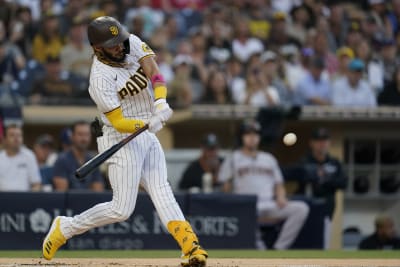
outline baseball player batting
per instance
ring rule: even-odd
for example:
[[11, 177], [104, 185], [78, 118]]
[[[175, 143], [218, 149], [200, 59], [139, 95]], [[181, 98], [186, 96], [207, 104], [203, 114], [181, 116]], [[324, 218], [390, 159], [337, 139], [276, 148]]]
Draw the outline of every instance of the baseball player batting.
[[90, 74], [89, 93], [101, 114], [101, 118], [104, 124], [103, 129], [103, 136], [97, 138], [98, 148], [100, 153], [148, 124], [148, 129], [132, 140], [107, 160], [109, 177], [113, 193], [112, 201], [99, 204], [73, 217], [59, 216], [55, 218], [43, 243], [43, 255], [45, 259], [50, 260], [54, 257], [57, 251], [68, 239], [94, 228], [128, 219], [134, 210], [140, 184], [151, 197], [161, 221], [178, 243], [182, 250], [181, 265], [188, 267], [205, 267], [208, 254], [199, 244], [198, 239], [191, 226], [186, 220], [180, 208], [175, 199], [167, 179], [167, 172], [164, 152], [155, 134], [171, 116], [173, 112], [166, 101], [167, 91], [164, 80], [154, 59], [155, 54], [147, 45], [136, 36], [127, 32], [117, 20], [111, 17], [104, 16], [96, 19], [88, 24], [88, 37], [94, 51], [94, 56]]

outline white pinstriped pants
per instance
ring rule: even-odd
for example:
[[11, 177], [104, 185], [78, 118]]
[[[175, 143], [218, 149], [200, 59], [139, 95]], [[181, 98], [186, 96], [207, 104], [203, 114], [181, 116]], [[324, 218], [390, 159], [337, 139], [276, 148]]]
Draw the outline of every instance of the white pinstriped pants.
[[[132, 140], [107, 160], [110, 183], [112, 187], [113, 197], [111, 201], [99, 204], [73, 217], [61, 217], [61, 231], [67, 239], [96, 227], [126, 220], [130, 217], [134, 210], [140, 183], [149, 195], [164, 226], [167, 227], [168, 222], [174, 220], [182, 221], [185, 220], [184, 216], [174, 196], [167, 178], [167, 171], [164, 153], [162, 148], [156, 136], [148, 131], [145, 131]], [[104, 136], [97, 138], [99, 154], [118, 142], [127, 135], [118, 133], [110, 127], [104, 127]]]

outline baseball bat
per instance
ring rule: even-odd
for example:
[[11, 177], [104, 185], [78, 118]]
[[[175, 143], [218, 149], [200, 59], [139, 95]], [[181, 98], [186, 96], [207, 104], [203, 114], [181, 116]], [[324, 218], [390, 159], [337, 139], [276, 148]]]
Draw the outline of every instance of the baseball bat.
[[137, 131], [126, 137], [122, 140], [116, 144], [115, 144], [105, 151], [97, 155], [93, 158], [85, 163], [75, 171], [75, 175], [78, 179], [82, 179], [90, 173], [114, 154], [121, 148], [130, 141], [137, 136], [143, 132], [148, 129], [148, 124], [137, 130]]

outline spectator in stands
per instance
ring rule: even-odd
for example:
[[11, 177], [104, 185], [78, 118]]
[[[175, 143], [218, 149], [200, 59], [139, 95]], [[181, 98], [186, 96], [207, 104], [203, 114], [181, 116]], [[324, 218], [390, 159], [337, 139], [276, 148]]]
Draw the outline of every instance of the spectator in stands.
[[289, 90], [293, 93], [297, 87], [300, 80], [305, 76], [306, 70], [305, 66], [308, 64], [303, 64], [305, 60], [302, 58], [308, 58], [312, 56], [314, 52], [311, 48], [305, 48], [301, 50], [301, 53], [299, 53], [299, 49], [294, 45], [285, 45], [279, 48], [279, 52], [281, 59], [279, 66], [281, 69], [282, 75], [287, 85]]
[[245, 18], [238, 18], [235, 21], [235, 35], [232, 41], [232, 45], [233, 55], [237, 58], [243, 63], [246, 63], [252, 54], [260, 53], [264, 50], [264, 46], [260, 40], [256, 38], [250, 37], [249, 26], [249, 21]]
[[205, 94], [203, 99], [201, 103], [206, 104], [231, 104], [232, 102], [227, 83], [225, 73], [221, 71], [215, 71], [217, 72], [212, 72], [209, 77], [208, 81], [206, 85]]
[[314, 44], [313, 48], [317, 57], [323, 58], [325, 65], [326, 68], [330, 76], [334, 74], [337, 70], [338, 66], [338, 61], [335, 55], [329, 50], [328, 41], [327, 37], [326, 32], [322, 31], [318, 31], [315, 37], [314, 38]]
[[346, 13], [342, 2], [336, 1], [329, 1], [328, 3], [330, 11], [330, 15], [328, 19], [329, 27], [332, 34], [332, 35], [336, 41], [336, 47], [340, 47], [344, 45], [345, 37], [346, 26], [348, 22], [346, 17]]
[[60, 143], [59, 152], [66, 152], [70, 150], [71, 148], [72, 142], [71, 140], [72, 132], [70, 127], [64, 127], [60, 132], [59, 137]]
[[[49, 56], [46, 60], [45, 66], [45, 75], [41, 78], [35, 81], [29, 98], [31, 104], [72, 104], [74, 103], [78, 104], [88, 98], [87, 95], [87, 82], [82, 78], [63, 70], [61, 65], [61, 61], [59, 57], [53, 57]], [[83, 98], [77, 98], [81, 96]], [[89, 104], [89, 101], [85, 102]]]
[[60, 28], [63, 35], [64, 36], [68, 35], [69, 30], [74, 21], [78, 20], [85, 21], [89, 20], [92, 9], [87, 7], [88, 4], [89, 3], [81, 0], [69, 0], [64, 8], [63, 12], [60, 16]]
[[381, 48], [380, 50], [380, 54], [384, 69], [384, 83], [387, 83], [391, 81], [397, 65], [400, 64], [400, 59], [398, 56], [396, 43], [394, 39], [383, 39], [380, 44]]
[[236, 58], [232, 56], [228, 61], [227, 63], [226, 70], [227, 81], [230, 94], [232, 97], [232, 101], [236, 104], [243, 104], [245, 100], [246, 96], [246, 81], [243, 75], [244, 68], [240, 61]]
[[252, 68], [254, 69], [249, 69], [247, 74], [246, 81], [246, 97], [244, 103], [245, 104], [255, 107], [273, 107], [279, 105], [280, 101], [278, 92], [275, 87], [271, 86], [270, 82], [268, 78], [264, 73], [261, 68]]
[[360, 42], [362, 41], [363, 37], [363, 33], [361, 27], [360, 21], [357, 19], [351, 19], [348, 24], [347, 34], [345, 40], [345, 44], [349, 47], [354, 51], [357, 51], [357, 47]]
[[289, 18], [287, 14], [279, 11], [275, 11], [272, 17], [272, 24], [271, 31], [269, 35], [268, 44], [269, 49], [276, 51], [278, 51], [281, 46], [290, 45], [295, 45], [299, 47], [301, 46], [301, 45], [297, 39], [292, 37], [288, 34], [289, 26], [288, 27], [289, 19]]
[[296, 6], [291, 9], [290, 13], [292, 18], [292, 22], [289, 24], [288, 28], [288, 32], [287, 32], [289, 36], [297, 40], [299, 43], [304, 44], [306, 38], [307, 30], [311, 25], [310, 15], [307, 9], [304, 5], [299, 5], [301, 6]]
[[385, 0], [369, 0], [369, 11], [371, 16], [375, 21], [379, 28], [378, 27], [379, 32], [385, 33], [383, 34], [388, 37], [392, 37], [393, 32], [392, 25], [389, 20], [389, 16]]
[[56, 191], [81, 190], [104, 191], [104, 182], [99, 170], [97, 169], [82, 180], [75, 179], [75, 170], [93, 157], [93, 156], [88, 150], [91, 140], [91, 132], [89, 123], [82, 121], [78, 121], [73, 124], [71, 128], [72, 135], [71, 137], [72, 145], [70, 150], [59, 154], [54, 166], [53, 177], [52, 182]]
[[191, 77], [191, 73], [193, 69], [192, 62], [191, 58], [186, 55], [179, 55], [173, 60], [174, 76], [173, 80], [169, 83], [168, 87], [169, 91], [168, 96], [168, 100], [171, 105], [176, 108], [186, 108], [190, 106], [194, 101], [193, 96], [196, 87], [196, 83]]
[[8, 42], [4, 39], [0, 41], [0, 84], [5, 84], [9, 85], [13, 81], [17, 79], [19, 71], [25, 66], [25, 58], [20, 51], [17, 46], [13, 45], [13, 44]]
[[13, 22], [12, 21], [12, 26], [10, 30], [10, 41], [17, 45], [25, 57], [31, 57], [32, 41], [37, 31], [36, 26], [37, 26], [32, 17], [31, 11], [29, 7], [23, 6], [19, 6], [16, 11], [16, 16]]
[[194, 188], [201, 189], [205, 189], [207, 181], [205, 181], [206, 177], [204, 175], [210, 174], [212, 177], [212, 184], [214, 188], [218, 186], [217, 179], [219, 169], [222, 159], [219, 155], [219, 144], [216, 134], [210, 133], [203, 137], [201, 144], [201, 154], [199, 158], [189, 163], [183, 174], [179, 183], [179, 189], [184, 190], [191, 190]]
[[61, 36], [59, 26], [58, 18], [54, 15], [47, 15], [42, 19], [42, 23], [39, 27], [39, 32], [35, 36], [33, 40], [32, 55], [34, 59], [41, 63], [45, 63], [46, 59], [50, 56], [51, 57], [59, 57], [62, 49], [65, 43], [64, 37]]
[[41, 188], [41, 178], [38, 165], [34, 155], [32, 151], [23, 145], [23, 136], [22, 127], [15, 125], [8, 125], [4, 131], [4, 150], [0, 152], [0, 191], [39, 191]]
[[[258, 198], [257, 203], [258, 223], [274, 220], [285, 220], [281, 231], [274, 245], [273, 249], [288, 249], [292, 245], [303, 225], [308, 215], [309, 209], [305, 203], [298, 201], [290, 201], [287, 199], [282, 174], [276, 159], [272, 154], [259, 151], [260, 136], [261, 126], [256, 122], [252, 120], [243, 122], [239, 135], [240, 147], [229, 157], [225, 159], [219, 171], [218, 180], [223, 186], [224, 192], [232, 192], [238, 194], [255, 194]], [[263, 243], [261, 239], [261, 234], [258, 230], [257, 235], [257, 247], [263, 249]]]
[[329, 105], [331, 101], [331, 88], [330, 84], [329, 79], [322, 76], [322, 74], [325, 68], [325, 64], [324, 59], [319, 57], [313, 56], [309, 62], [309, 69], [306, 73], [304, 77], [300, 80], [295, 91], [296, 96], [295, 103], [302, 105]]
[[330, 238], [331, 222], [335, 208], [335, 194], [337, 190], [344, 190], [347, 185], [347, 179], [340, 161], [329, 153], [331, 144], [330, 139], [330, 134], [326, 128], [319, 127], [312, 131], [309, 143], [310, 150], [301, 162], [300, 164], [302, 171], [296, 174], [299, 184], [298, 194], [303, 194], [314, 199], [321, 199], [325, 201], [328, 208], [326, 211], [325, 220], [324, 248], [328, 248]]
[[[142, 24], [142, 30], [139, 36], [142, 40], [149, 40], [156, 29], [163, 24], [164, 17], [164, 13], [158, 10], [153, 9], [150, 5], [150, 1], [146, 0], [140, 0], [135, 2], [135, 6], [126, 10], [125, 15], [125, 25], [129, 25], [134, 26], [133, 22], [140, 23]], [[138, 31], [133, 26], [130, 30], [133, 32]], [[139, 24], [134, 24], [137, 26]]]
[[60, 54], [61, 64], [63, 69], [77, 75], [87, 78], [89, 75], [92, 60], [92, 56], [93, 52], [91, 47], [86, 41], [86, 26], [85, 22], [76, 18], [72, 23], [71, 27], [69, 31], [69, 38], [66, 44], [62, 49]]
[[48, 134], [43, 134], [38, 137], [35, 142], [33, 146], [33, 151], [37, 160], [42, 180], [43, 188], [47, 187], [47, 189], [52, 189], [53, 166], [57, 157], [57, 156], [54, 150], [54, 141], [52, 136]]
[[376, 218], [375, 223], [375, 232], [371, 235], [362, 240], [359, 245], [359, 249], [366, 250], [390, 250], [388, 249], [396, 250], [400, 249], [400, 238], [396, 234], [393, 218], [386, 215], [381, 215]]
[[333, 105], [337, 106], [346, 107], [376, 107], [376, 98], [371, 88], [367, 82], [362, 78], [362, 74], [365, 67], [364, 62], [359, 59], [354, 59], [349, 63], [348, 68], [349, 70], [346, 76], [334, 82], [333, 87], [333, 92], [332, 101]]
[[223, 29], [224, 25], [220, 20], [211, 25], [211, 33], [207, 41], [206, 47], [206, 51], [208, 51], [207, 58], [207, 63], [217, 63], [221, 64], [227, 62], [231, 58], [232, 54], [232, 49], [231, 44], [226, 36], [224, 36]]
[[338, 60], [339, 63], [337, 72], [335, 74], [332, 78], [333, 78], [333, 80], [339, 79], [346, 76], [348, 71], [348, 66], [351, 60], [354, 59], [354, 53], [352, 49], [348, 47], [344, 46], [340, 48], [339, 48], [336, 53]]
[[208, 80], [208, 72], [202, 60], [194, 59], [193, 56], [193, 47], [192, 43], [188, 40], [182, 39], [178, 46], [176, 50], [176, 55], [173, 61], [173, 65], [179, 64], [182, 62], [188, 63], [190, 80], [192, 91], [192, 100], [195, 104], [200, 101], [204, 94], [204, 87]]
[[396, 71], [394, 72], [394, 76], [391, 82], [387, 84], [384, 88], [384, 90], [380, 93], [378, 97], [378, 101], [379, 105], [386, 106], [400, 106], [400, 67], [398, 64], [396, 67]]
[[180, 42], [182, 37], [179, 35], [178, 24], [177, 19], [172, 15], [167, 15], [165, 19], [164, 24], [165, 30], [168, 37], [167, 47], [168, 51], [175, 54], [177, 52], [176, 50]]
[[[356, 57], [363, 61], [365, 65], [364, 75], [372, 89], [375, 94], [381, 92], [384, 86], [384, 67], [382, 59], [379, 56], [379, 54], [373, 52], [369, 41], [363, 38], [356, 47]], [[379, 44], [377, 50], [381, 49]]]
[[99, 9], [95, 11], [91, 14], [91, 18], [95, 18], [101, 16], [106, 16], [117, 17], [118, 7], [117, 3], [113, 0], [100, 0], [98, 5]]
[[267, 8], [264, 1], [252, 1], [250, 2], [249, 3], [250, 7], [249, 8], [249, 26], [250, 32], [252, 36], [257, 38], [263, 42], [264, 43], [266, 42], [269, 36], [271, 25], [269, 21], [267, 20], [268, 6]]
[[270, 89], [275, 88], [278, 94], [278, 100], [275, 104], [281, 106], [288, 107], [293, 105], [293, 93], [288, 87], [282, 77], [280, 76], [278, 68], [279, 68], [278, 61], [278, 55], [274, 52], [268, 50], [261, 55], [262, 68], [263, 74], [270, 83]]

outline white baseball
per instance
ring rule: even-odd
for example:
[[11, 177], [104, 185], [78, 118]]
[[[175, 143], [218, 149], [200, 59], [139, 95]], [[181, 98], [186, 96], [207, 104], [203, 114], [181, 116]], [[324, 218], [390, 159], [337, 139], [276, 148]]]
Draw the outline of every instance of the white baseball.
[[297, 137], [295, 133], [290, 132], [286, 134], [285, 134], [283, 138], [283, 142], [286, 146], [290, 146], [294, 145], [297, 141]]

